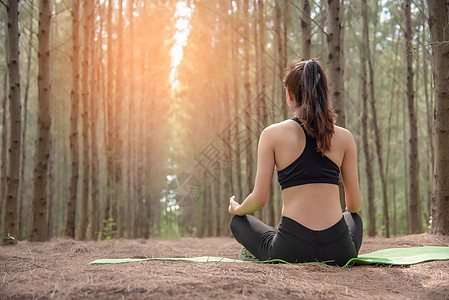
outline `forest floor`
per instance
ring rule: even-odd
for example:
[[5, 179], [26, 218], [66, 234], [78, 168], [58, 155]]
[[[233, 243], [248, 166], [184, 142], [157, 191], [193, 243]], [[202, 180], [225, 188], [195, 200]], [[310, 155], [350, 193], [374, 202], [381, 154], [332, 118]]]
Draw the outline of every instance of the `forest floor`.
[[[152, 261], [121, 264], [99, 265], [88, 265], [92, 260], [103, 258], [223, 256], [236, 259], [241, 247], [233, 238], [197, 238], [170, 240], [116, 240], [111, 242], [97, 241], [86, 242], [60, 239], [45, 243], [20, 242], [16, 245], [0, 247], [0, 299], [83, 299], [87, 298], [104, 299], [126, 298], [131, 299], [215, 298], [238, 299], [288, 299], [295, 298], [318, 299], [344, 299], [348, 298], [371, 299], [449, 299], [449, 261], [439, 261], [423, 263], [407, 267], [398, 267], [374, 265], [343, 268], [333, 268], [318, 264], [304, 265], [229, 263], [207, 263]], [[426, 246], [449, 246], [449, 237], [422, 234], [389, 238], [365, 238], [360, 254], [387, 248]]]

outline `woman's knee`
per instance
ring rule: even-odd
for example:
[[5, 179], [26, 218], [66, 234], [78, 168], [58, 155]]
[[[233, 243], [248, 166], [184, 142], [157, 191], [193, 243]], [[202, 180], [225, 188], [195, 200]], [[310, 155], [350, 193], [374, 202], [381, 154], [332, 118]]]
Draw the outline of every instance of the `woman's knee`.
[[240, 226], [238, 225], [242, 223], [243, 216], [240, 216], [234, 215], [231, 220], [230, 223], [230, 229], [234, 236], [235, 236], [235, 232], [237, 231]]

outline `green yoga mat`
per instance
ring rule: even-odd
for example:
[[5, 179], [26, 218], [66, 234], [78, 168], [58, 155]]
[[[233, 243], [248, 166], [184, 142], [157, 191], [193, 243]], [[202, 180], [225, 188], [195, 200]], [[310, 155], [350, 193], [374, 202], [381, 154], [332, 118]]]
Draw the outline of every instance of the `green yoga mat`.
[[[424, 247], [402, 248], [397, 248], [385, 249], [369, 253], [359, 255], [359, 257], [349, 260], [344, 267], [353, 265], [376, 264], [399, 265], [410, 265], [429, 261], [442, 260], [449, 260], [449, 247], [426, 246]], [[97, 259], [89, 264], [111, 264], [126, 263], [148, 261], [183, 261], [204, 263], [208, 262], [245, 263], [271, 263], [273, 262], [288, 263], [279, 259], [252, 262], [226, 258], [222, 257], [202, 256], [203, 257], [183, 258], [133, 258], [111, 259]]]

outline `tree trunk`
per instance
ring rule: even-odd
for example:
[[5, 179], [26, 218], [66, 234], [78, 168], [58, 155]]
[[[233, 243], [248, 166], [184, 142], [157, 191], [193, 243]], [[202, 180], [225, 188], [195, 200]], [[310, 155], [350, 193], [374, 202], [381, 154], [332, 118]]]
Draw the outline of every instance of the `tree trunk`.
[[[424, 91], [426, 107], [426, 120], [428, 140], [428, 155], [430, 162], [426, 164], [427, 194], [427, 219], [429, 219], [431, 215], [431, 202], [433, 190], [434, 159], [433, 134], [432, 130], [433, 108], [433, 103], [431, 103], [428, 89], [429, 79], [432, 80], [428, 76], [428, 69], [429, 65], [432, 65], [431, 60], [427, 47], [427, 42], [425, 38], [421, 39], [421, 47], [423, 54], [423, 62], [422, 66], [423, 78]], [[426, 20], [426, 15], [423, 13], [421, 16], [423, 27], [422, 32], [422, 36], [426, 37], [427, 33], [425, 24]], [[421, 9], [424, 13], [425, 9], [425, 1], [421, 0]]]
[[113, 39], [112, 34], [112, 22], [113, 0], [108, 0], [107, 23], [107, 89], [105, 107], [105, 119], [107, 120], [105, 129], [106, 137], [106, 154], [107, 176], [107, 190], [105, 210], [105, 220], [112, 218], [116, 221], [117, 214], [116, 205], [113, 191], [115, 187], [114, 182], [113, 140], [113, 90], [114, 82], [113, 67], [114, 67], [112, 43]]
[[[29, 89], [30, 85], [31, 62], [32, 50], [33, 32], [33, 28], [34, 20], [33, 15], [30, 15], [30, 21], [29, 44], [27, 56], [27, 66], [26, 81], [24, 99], [23, 116], [22, 139], [22, 151], [21, 162], [20, 179], [19, 192], [18, 215], [18, 230], [20, 239], [24, 238], [23, 237], [23, 220], [22, 216], [23, 212], [23, 203], [25, 188], [25, 178], [26, 156], [26, 140], [27, 132], [28, 110]], [[31, 7], [34, 9], [33, 3], [30, 3]]]
[[[46, 234], [47, 236], [47, 240], [50, 240], [53, 234], [53, 224], [54, 226], [53, 217], [53, 207], [54, 199], [53, 199], [55, 183], [54, 177], [55, 171], [55, 163], [56, 149], [55, 140], [51, 137], [55, 135], [51, 135], [49, 143], [50, 152], [48, 166], [48, 171], [47, 196], [48, 202], [47, 200], [47, 205], [46, 209], [47, 213], [47, 220], [46, 218], [47, 226], [47, 230]], [[54, 130], [55, 132], [54, 126], [51, 127], [54, 134]], [[55, 107], [51, 107], [52, 111], [54, 112]], [[51, 114], [54, 115], [54, 113]], [[55, 122], [56, 124], [56, 119]]]
[[310, 59], [311, 57], [311, 11], [310, 4], [308, 0], [303, 0], [301, 1], [302, 7], [301, 28], [302, 50], [302, 59]]
[[[276, 57], [277, 62], [278, 74], [280, 80], [282, 80], [286, 66], [283, 63], [283, 56], [282, 27], [281, 29], [282, 13], [280, 0], [275, 0], [274, 3], [275, 14], [274, 27], [274, 33]], [[289, 113], [286, 100], [282, 98], [282, 106], [283, 118], [287, 120]]]
[[[232, 163], [231, 165], [232, 157], [232, 151], [230, 146], [231, 127], [227, 125], [231, 124], [232, 116], [231, 109], [232, 101], [230, 95], [229, 83], [224, 80], [223, 87], [223, 96], [224, 100], [222, 103], [222, 108], [224, 113], [223, 120], [225, 126], [228, 126], [222, 137], [221, 145], [222, 145], [225, 158], [220, 162], [222, 165], [224, 177], [225, 178], [223, 186], [223, 199], [228, 199], [234, 191], [233, 188]], [[231, 24], [227, 22], [222, 25], [222, 32], [221, 30], [222, 37], [225, 41], [222, 47], [219, 47], [219, 55], [223, 55], [222, 67], [231, 69], [232, 63], [230, 59], [232, 54], [230, 56], [233, 41], [231, 39]], [[229, 235], [229, 229], [230, 215], [226, 213], [227, 209], [226, 201], [221, 201], [221, 210], [220, 214], [223, 216], [221, 220], [222, 235]], [[228, 11], [231, 9], [231, 3], [226, 0], [222, 0], [220, 3], [220, 9]], [[198, 236], [200, 232], [199, 228], [200, 222], [195, 222], [196, 230], [196, 235]], [[197, 212], [197, 219], [204, 211], [200, 206]]]
[[127, 228], [126, 236], [131, 238], [132, 227], [132, 218], [133, 214], [132, 211], [133, 207], [132, 205], [136, 198], [133, 192], [132, 175], [135, 174], [135, 169], [133, 165], [133, 157], [135, 157], [135, 150], [132, 146], [135, 142], [134, 133], [135, 135], [135, 121], [134, 117], [136, 112], [134, 106], [135, 101], [134, 96], [134, 48], [134, 18], [133, 14], [134, 10], [134, 1], [131, 0], [126, 4], [129, 5], [128, 10], [130, 43], [128, 47], [130, 56], [128, 77], [129, 79], [129, 93], [128, 128], [128, 157], [127, 163], [128, 167], [127, 188], [127, 193], [128, 197], [126, 213], [126, 230]]
[[34, 178], [34, 195], [32, 205], [32, 217], [31, 228], [28, 239], [30, 241], [45, 241], [47, 238], [46, 210], [47, 200], [47, 184], [48, 162], [50, 146], [50, 129], [51, 125], [50, 104], [50, 51], [49, 47], [50, 37], [50, 25], [51, 17], [49, 0], [39, 0], [39, 19], [38, 42], [38, 66], [39, 70], [38, 75], [38, 128], [36, 146]]
[[343, 94], [343, 80], [342, 73], [343, 67], [341, 63], [342, 62], [341, 53], [343, 46], [341, 43], [342, 25], [340, 1], [338, 0], [328, 0], [328, 33], [327, 37], [328, 45], [329, 79], [329, 95], [333, 104], [333, 108], [338, 117], [337, 118], [336, 125], [345, 127], [345, 114]]
[[90, 28], [91, 24], [90, 20], [92, 17], [92, 9], [90, 1], [85, 1], [83, 10], [84, 16], [84, 20], [83, 27], [84, 31], [83, 36], [84, 37], [83, 48], [82, 77], [82, 104], [83, 108], [82, 115], [82, 130], [83, 152], [82, 167], [83, 171], [82, 184], [82, 188], [81, 207], [79, 225], [77, 236], [78, 240], [85, 240], [87, 231], [88, 220], [89, 186], [89, 133], [89, 84], [89, 80], [93, 80], [89, 76], [89, 58], [90, 36]]
[[[232, 31], [232, 63], [233, 83], [233, 96], [234, 112], [234, 116], [238, 115], [240, 108], [239, 93], [240, 95], [239, 89], [240, 75], [241, 73], [239, 69], [239, 39], [235, 31]], [[235, 144], [235, 157], [236, 189], [235, 194], [237, 199], [242, 199], [243, 195], [242, 179], [241, 156], [241, 152], [239, 140], [240, 124], [240, 118], [234, 118], [234, 126], [230, 130], [235, 132], [229, 134], [234, 134], [237, 138], [234, 140]], [[237, 12], [232, 20], [237, 23], [239, 18], [238, 18]]]
[[[260, 92], [258, 102], [260, 121], [258, 122], [262, 125], [261, 129], [265, 128], [268, 124], [268, 106], [266, 92], [267, 87], [266, 76], [266, 68], [267, 70], [266, 61], [266, 29], [265, 8], [263, 0], [258, 0], [258, 13], [259, 35], [259, 43], [258, 47], [260, 52]], [[270, 197], [267, 208], [267, 223], [273, 226], [275, 225], [275, 207], [273, 197]]]
[[[123, 176], [122, 175], [123, 170], [122, 161], [122, 147], [123, 143], [121, 134], [122, 116], [123, 88], [123, 84], [116, 84], [117, 96], [114, 103], [115, 112], [114, 117], [114, 180], [116, 187], [114, 196], [118, 212], [117, 219], [117, 235], [122, 238], [125, 227], [123, 215], [124, 215], [124, 204], [127, 200], [123, 200], [122, 185]], [[118, 0], [119, 8], [117, 40], [117, 66], [116, 75], [118, 79], [123, 78], [123, 30], [124, 26], [123, 17], [123, 0]]]
[[[368, 236], [372, 237], [376, 235], [376, 213], [375, 200], [374, 179], [373, 174], [372, 159], [370, 151], [369, 141], [368, 118], [368, 96], [367, 87], [368, 83], [367, 80], [368, 76], [366, 66], [367, 62], [367, 58], [366, 43], [365, 46], [361, 46], [361, 74], [362, 84], [361, 88], [362, 92], [361, 99], [362, 97], [362, 128], [363, 150], [365, 158], [365, 167], [367, 188], [368, 214]], [[364, 1], [362, 3], [366, 4]]]
[[406, 0], [405, 5], [405, 16], [406, 26], [405, 37], [406, 41], [407, 77], [407, 104], [409, 116], [410, 144], [410, 151], [409, 162], [410, 166], [409, 171], [410, 180], [409, 195], [410, 200], [409, 205], [411, 232], [413, 233], [417, 233], [421, 232], [421, 220], [419, 214], [419, 185], [418, 178], [419, 172], [418, 149], [417, 117], [416, 115], [413, 85], [413, 55], [412, 38], [411, 11], [411, 0]]
[[[390, 108], [387, 126], [387, 147], [386, 160], [385, 173], [388, 177], [389, 172], [390, 160], [391, 147], [388, 146], [391, 144], [391, 136], [392, 128], [399, 128], [399, 118], [400, 117], [396, 116], [395, 121], [395, 126], [393, 126], [392, 121], [393, 116], [394, 108], [399, 112], [397, 105], [394, 101], [398, 99], [395, 94], [396, 81], [394, 79], [391, 84], [390, 98], [390, 102], [389, 104]], [[393, 235], [397, 235], [397, 211], [396, 206], [397, 202], [396, 193], [396, 187], [397, 183], [396, 179], [394, 175], [392, 179], [388, 179], [388, 183], [392, 181], [393, 189], [393, 194], [391, 198], [393, 202]], [[392, 77], [395, 78], [396, 75], [398, 56], [396, 55], [394, 60]], [[394, 172], [393, 174], [396, 174], [396, 167], [398, 163], [398, 159], [393, 159], [393, 168]], [[400, 45], [397, 41], [395, 45]], [[393, 35], [393, 41], [395, 36]]]
[[8, 130], [6, 121], [7, 117], [8, 83], [7, 85], [8, 79], [8, 75], [5, 71], [4, 77], [4, 81], [2, 103], [2, 135], [1, 160], [2, 164], [1, 169], [0, 197], [0, 208], [2, 211], [0, 214], [0, 235], [3, 231], [2, 223], [3, 224], [4, 199], [6, 188], [6, 177], [7, 155], [7, 136]]
[[[253, 5], [254, 9], [253, 14], [253, 23], [252, 21], [253, 27], [254, 36], [255, 52], [255, 61], [254, 59], [255, 66], [255, 70], [256, 74], [261, 74], [261, 68], [260, 70], [261, 62], [260, 43], [259, 36], [260, 38], [260, 33], [258, 29], [259, 25], [258, 19], [259, 15], [259, 7], [256, 2], [256, 0], [253, 0]], [[256, 120], [257, 120], [255, 128], [255, 132], [259, 133], [262, 131], [261, 116], [261, 112], [260, 108], [259, 97], [261, 94], [261, 82], [258, 77], [255, 80], [255, 85], [256, 89], [254, 94], [256, 95], [255, 111], [251, 113], [256, 115]], [[266, 211], [261, 209], [255, 212], [253, 215], [264, 222], [266, 222], [264, 219], [264, 212]], [[253, 146], [251, 144], [251, 149]]]
[[[244, 75], [245, 103], [246, 108], [245, 113], [245, 125], [247, 128], [246, 133], [247, 141], [251, 140], [252, 130], [251, 114], [253, 113], [251, 109], [251, 94], [250, 71], [250, 48], [249, 41], [246, 37], [243, 42], [244, 64]], [[254, 167], [253, 148], [251, 143], [246, 149], [246, 179], [247, 187], [246, 194], [249, 194], [252, 190], [254, 182], [253, 167]], [[243, 11], [245, 20], [249, 20], [249, 5], [248, 0], [244, 0]], [[249, 32], [249, 23], [244, 21], [244, 25], [243, 32]]]
[[[410, 195], [409, 190], [410, 175], [409, 170], [410, 167], [407, 159], [409, 151], [408, 147], [409, 143], [407, 143], [407, 134], [406, 117], [405, 113], [406, 109], [406, 101], [402, 101], [402, 114], [401, 113], [402, 118], [402, 139], [403, 143], [402, 144], [404, 151], [403, 155], [404, 175], [404, 190], [403, 192], [405, 196], [404, 202], [404, 206], [407, 208], [405, 214], [406, 212], [406, 222], [407, 234], [410, 233], [410, 222], [409, 205], [410, 201], [409, 199]], [[398, 116], [400, 113], [398, 110]]]
[[[344, 94], [343, 68], [344, 70], [343, 61], [343, 55], [342, 53], [344, 45], [342, 43], [342, 14], [339, 0], [328, 0], [328, 13], [327, 17], [328, 21], [328, 31], [327, 40], [328, 44], [329, 82], [329, 96], [330, 100], [333, 104], [333, 108], [337, 116], [336, 125], [345, 127], [345, 114], [343, 92]], [[343, 211], [345, 205], [345, 197], [343, 185], [340, 183], [340, 203]]]
[[72, 80], [71, 103], [70, 132], [71, 171], [70, 180], [69, 197], [67, 202], [65, 223], [64, 236], [74, 238], [75, 236], [75, 221], [76, 213], [77, 191], [79, 173], [79, 159], [78, 136], [79, 84], [79, 5], [79, 0], [72, 0], [72, 41], [73, 45], [72, 52]]
[[388, 207], [387, 187], [386, 176], [384, 168], [383, 154], [381, 132], [378, 126], [377, 117], [375, 93], [374, 92], [374, 73], [370, 48], [370, 44], [368, 24], [368, 10], [366, 0], [362, 0], [363, 31], [363, 36], [366, 60], [368, 64], [369, 82], [368, 80], [369, 90], [369, 99], [372, 115], [372, 125], [375, 135], [375, 142], [378, 161], [379, 172], [381, 180], [382, 193], [383, 197], [383, 218], [385, 229], [385, 236], [390, 237], [390, 227]]
[[18, 235], [17, 204], [19, 182], [20, 164], [21, 136], [21, 109], [20, 86], [19, 51], [19, 20], [18, 1], [10, 0], [8, 4], [9, 9], [7, 10], [8, 18], [8, 57], [7, 61], [8, 67], [9, 90], [10, 126], [10, 131], [8, 147], [8, 156], [6, 182], [6, 198], [4, 212], [3, 243], [8, 244], [16, 241], [6, 237], [10, 235], [16, 239]]
[[[99, 89], [100, 67], [102, 59], [101, 52], [101, 48], [102, 42], [101, 37], [103, 33], [101, 24], [97, 42], [95, 42], [95, 24], [93, 16], [89, 21], [89, 22], [91, 53], [90, 55], [92, 63], [90, 65], [90, 72], [91, 76], [90, 85], [90, 103], [89, 101], [90, 115], [89, 130], [90, 134], [91, 172], [90, 176], [91, 184], [91, 195], [89, 237], [94, 240], [98, 239], [99, 223], [99, 178], [98, 171], [99, 161], [98, 150], [97, 127], [99, 117], [98, 110], [97, 99], [101, 99], [99, 96]], [[91, 14], [95, 17], [95, 5], [91, 10]], [[101, 16], [101, 10], [97, 13]]]
[[447, 84], [449, 80], [449, 49], [447, 46], [449, 42], [449, 33], [446, 26], [449, 22], [449, 0], [442, 1], [428, 0], [429, 12], [429, 23], [431, 39], [434, 67], [435, 95], [434, 139], [435, 155], [434, 190], [432, 200], [432, 223], [431, 232], [434, 234], [438, 233], [446, 235], [449, 235], [449, 153], [446, 149], [449, 149], [449, 85]]

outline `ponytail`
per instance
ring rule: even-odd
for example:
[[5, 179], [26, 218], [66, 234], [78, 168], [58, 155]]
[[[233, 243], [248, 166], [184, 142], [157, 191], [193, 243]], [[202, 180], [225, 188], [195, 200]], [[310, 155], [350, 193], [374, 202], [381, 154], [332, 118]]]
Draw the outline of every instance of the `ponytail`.
[[326, 75], [320, 63], [315, 59], [304, 61], [295, 60], [291, 62], [284, 77], [284, 84], [288, 87], [295, 97], [296, 104], [299, 108], [297, 117], [302, 122], [307, 133], [317, 140], [318, 149], [323, 154], [330, 150], [332, 136], [334, 132], [334, 124], [335, 114], [330, 107], [328, 97], [328, 88]]

